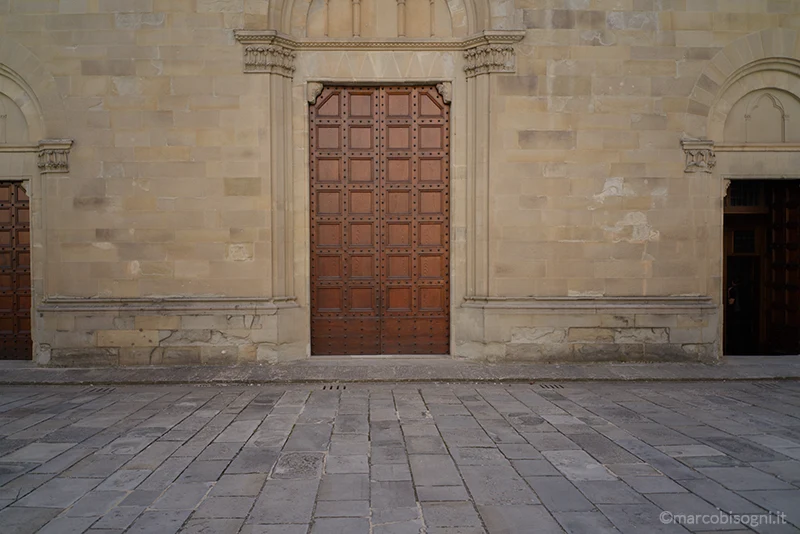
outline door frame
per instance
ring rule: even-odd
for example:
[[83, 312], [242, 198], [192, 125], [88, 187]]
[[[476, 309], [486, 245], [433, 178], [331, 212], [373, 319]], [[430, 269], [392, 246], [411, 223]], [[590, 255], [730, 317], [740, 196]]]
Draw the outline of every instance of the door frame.
[[[449, 212], [449, 249], [448, 253], [449, 285], [448, 319], [449, 323], [449, 354], [425, 355], [419, 354], [412, 357], [421, 358], [431, 356], [448, 358], [454, 355], [455, 336], [454, 317], [457, 307], [455, 303], [464, 299], [461, 295], [457, 301], [454, 284], [456, 259], [455, 254], [456, 233], [454, 224], [456, 219], [456, 206], [460, 204], [463, 209], [463, 202], [459, 203], [455, 201], [456, 163], [456, 121], [455, 104], [456, 100], [452, 98], [454, 79], [429, 79], [387, 78], [364, 80], [327, 78], [304, 82], [306, 99], [302, 107], [304, 115], [304, 148], [305, 160], [302, 168], [304, 172], [304, 189], [305, 239], [306, 247], [303, 255], [306, 275], [304, 279], [305, 290], [307, 297], [302, 302], [307, 304], [307, 318], [308, 356], [315, 358], [326, 358], [324, 355], [311, 356], [311, 322], [312, 310], [310, 298], [311, 294], [311, 231], [312, 215], [310, 209], [310, 168], [311, 160], [310, 131], [311, 117], [310, 110], [317, 98], [325, 87], [372, 87], [377, 88], [393, 86], [424, 87], [435, 87], [443, 97], [450, 110], [449, 116], [450, 136], [449, 173], [450, 177], [449, 190], [450, 207]], [[383, 358], [401, 358], [406, 355], [375, 354]], [[363, 355], [339, 355], [343, 357], [363, 358]]]

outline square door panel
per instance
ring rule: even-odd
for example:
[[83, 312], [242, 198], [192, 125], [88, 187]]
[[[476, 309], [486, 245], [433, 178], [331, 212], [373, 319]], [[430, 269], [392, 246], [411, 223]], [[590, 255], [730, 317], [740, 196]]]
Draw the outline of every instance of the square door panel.
[[348, 235], [349, 233], [349, 245], [355, 247], [371, 247], [375, 245], [374, 236], [374, 223], [370, 222], [354, 222], [349, 224]]
[[419, 213], [422, 215], [442, 215], [444, 211], [444, 195], [442, 190], [423, 190], [419, 192]]
[[386, 180], [391, 183], [410, 183], [412, 175], [411, 168], [411, 158], [388, 158], [386, 164]]
[[331, 287], [323, 286], [316, 289], [317, 307], [319, 311], [327, 313], [340, 312], [343, 310], [343, 287]]
[[335, 190], [317, 190], [317, 204], [316, 208], [319, 215], [342, 215], [342, 210], [341, 191]]
[[392, 248], [403, 247], [410, 247], [412, 234], [411, 229], [411, 223], [403, 222], [388, 222], [386, 225], [387, 231], [386, 242], [387, 246]]
[[418, 286], [419, 306], [419, 310], [422, 312], [443, 312], [445, 303], [444, 290], [442, 287], [434, 286]]
[[342, 263], [342, 259], [341, 255], [318, 255], [316, 259], [316, 274], [320, 279], [331, 280], [343, 279]]
[[349, 117], [372, 117], [373, 113], [372, 98], [372, 92], [361, 94], [351, 93], [349, 97]]
[[445, 159], [437, 157], [438, 158], [419, 158], [419, 170], [418, 175], [420, 183], [442, 183], [446, 174], [443, 163]]
[[388, 126], [387, 143], [387, 150], [408, 150], [411, 146], [411, 126], [400, 125], [398, 126]]
[[388, 254], [386, 263], [387, 267], [387, 278], [394, 280], [410, 280], [412, 277], [412, 258], [410, 254]]
[[316, 181], [330, 183], [340, 183], [342, 175], [341, 159], [337, 158], [319, 158], [317, 161], [317, 166]]
[[369, 183], [375, 181], [375, 175], [374, 171], [375, 167], [375, 161], [371, 158], [353, 158], [351, 157], [349, 161], [349, 176], [348, 181], [352, 183]]
[[411, 105], [412, 95], [410, 91], [404, 91], [400, 92], [387, 92], [386, 97], [386, 112], [388, 117], [398, 118], [403, 117], [410, 117], [411, 113]]
[[440, 247], [444, 245], [444, 231], [442, 223], [438, 222], [419, 222], [419, 245], [427, 247]]
[[406, 216], [411, 215], [411, 191], [407, 190], [388, 190], [386, 193], [386, 199], [384, 208], [388, 216]]
[[423, 280], [443, 280], [446, 275], [446, 263], [442, 254], [420, 254], [418, 257], [419, 271], [419, 278]]
[[348, 148], [352, 150], [363, 151], [367, 151], [373, 149], [374, 129], [372, 126], [350, 126], [349, 133]]
[[376, 278], [376, 262], [375, 255], [371, 254], [358, 255], [354, 254], [350, 256], [349, 263], [349, 275], [350, 279], [367, 280]]
[[419, 129], [420, 148], [424, 150], [439, 150], [443, 148], [443, 127], [436, 125], [421, 125]]
[[387, 296], [387, 303], [386, 305], [387, 311], [395, 313], [404, 312], [410, 313], [412, 311], [413, 303], [413, 294], [411, 286], [387, 286], [385, 291]]
[[335, 247], [337, 248], [342, 246], [342, 227], [341, 223], [335, 222], [328, 223], [324, 222], [317, 223], [316, 242], [317, 246], [322, 247]]
[[438, 103], [433, 95], [429, 92], [424, 92], [419, 95], [419, 107], [421, 116], [431, 118], [444, 116], [444, 107]]
[[317, 127], [317, 147], [321, 150], [339, 150], [341, 147], [341, 128], [337, 125], [321, 125]]
[[373, 191], [369, 190], [349, 190], [349, 200], [348, 211], [349, 215], [370, 215], [374, 214], [374, 207]]
[[349, 302], [349, 310], [355, 312], [361, 312], [359, 313], [374, 311], [376, 302], [375, 295], [375, 289], [370, 286], [354, 286], [349, 288], [349, 293], [350, 297]]
[[341, 114], [341, 93], [335, 92], [323, 98], [321, 102], [317, 104], [317, 115], [323, 117], [339, 117]]

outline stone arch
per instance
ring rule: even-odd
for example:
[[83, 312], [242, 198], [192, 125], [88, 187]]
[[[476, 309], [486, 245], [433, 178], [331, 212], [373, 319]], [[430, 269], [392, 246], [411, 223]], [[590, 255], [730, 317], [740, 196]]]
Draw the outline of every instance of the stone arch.
[[[493, 28], [493, 20], [505, 20], [496, 12], [503, 6], [495, 7], [493, 15], [490, 0], [446, 0], [453, 26], [453, 35], [469, 35]], [[305, 36], [304, 26], [313, 0], [278, 0], [270, 4], [269, 11], [269, 28], [279, 31], [288, 35]], [[499, 24], [505, 30], [505, 26], [511, 27], [513, 22]], [[506, 12], [500, 9], [500, 15]], [[504, 6], [508, 2], [501, 2]], [[510, 18], [513, 18], [513, 10]]]
[[7, 37], [0, 36], [0, 91], [9, 97], [20, 109], [25, 117], [29, 131], [29, 140], [32, 144], [48, 137], [67, 137], [67, 123], [65, 110], [54, 79], [39, 59], [29, 50], [19, 43]]
[[766, 89], [770, 89], [789, 94], [796, 98], [800, 98], [800, 60], [792, 58], [779, 57], [761, 59], [748, 64], [734, 72], [721, 86], [715, 96], [715, 100], [709, 107], [708, 116], [703, 118], [706, 127], [700, 137], [706, 137], [719, 143], [723, 140], [726, 121], [733, 108], [741, 99], [754, 92]]
[[[770, 73], [779, 74], [794, 70], [800, 63], [796, 59], [800, 54], [800, 42], [797, 31], [779, 28], [765, 30], [744, 36], [727, 45], [708, 62], [694, 85], [689, 98], [687, 110], [686, 132], [690, 137], [701, 138], [715, 138], [711, 134], [712, 122], [718, 122], [719, 117], [715, 117], [724, 107], [719, 105], [722, 98], [728, 99], [728, 93], [745, 78], [755, 74], [775, 78]], [[738, 98], [729, 104], [737, 102]]]

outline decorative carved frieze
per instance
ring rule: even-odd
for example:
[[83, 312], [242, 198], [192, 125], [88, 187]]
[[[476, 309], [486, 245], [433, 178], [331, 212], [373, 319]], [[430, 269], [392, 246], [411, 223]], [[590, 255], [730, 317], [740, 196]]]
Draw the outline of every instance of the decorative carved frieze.
[[320, 82], [308, 82], [307, 87], [307, 99], [310, 104], [315, 104], [317, 99], [321, 93], [324, 87], [324, 84]]
[[716, 158], [714, 148], [714, 142], [710, 140], [692, 139], [684, 139], [680, 142], [685, 155], [685, 173], [691, 173], [702, 172], [711, 173], [716, 164]]
[[515, 59], [516, 59], [514, 46], [509, 44], [487, 44], [468, 49], [464, 52], [465, 64], [464, 70], [465, 70], [467, 77], [488, 73], [511, 73], [515, 72]]
[[436, 88], [445, 103], [451, 103], [452, 99], [452, 82], [441, 82], [436, 85]]
[[38, 167], [41, 173], [65, 173], [69, 172], [69, 155], [73, 142], [71, 139], [46, 139], [41, 141], [38, 146]]
[[244, 57], [245, 72], [272, 73], [288, 77], [292, 77], [295, 69], [294, 62], [296, 55], [293, 50], [284, 46], [276, 44], [253, 44], [245, 46]]

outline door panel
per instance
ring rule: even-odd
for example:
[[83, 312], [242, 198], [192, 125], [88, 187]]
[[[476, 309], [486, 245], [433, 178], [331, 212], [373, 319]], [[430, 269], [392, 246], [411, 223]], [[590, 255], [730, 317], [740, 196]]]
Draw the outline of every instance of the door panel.
[[325, 88], [311, 112], [311, 218], [312, 354], [447, 354], [449, 343], [449, 110], [434, 87], [398, 87], [374, 88]]
[[27, 360], [32, 358], [31, 323], [30, 311], [31, 301], [30, 249], [29, 198], [18, 182], [0, 182], [0, 360], [22, 359]]
[[787, 354], [800, 354], [800, 181], [776, 181], [770, 188], [771, 238], [770, 264], [768, 289], [769, 301], [769, 312], [767, 316], [768, 339], [775, 352]]

